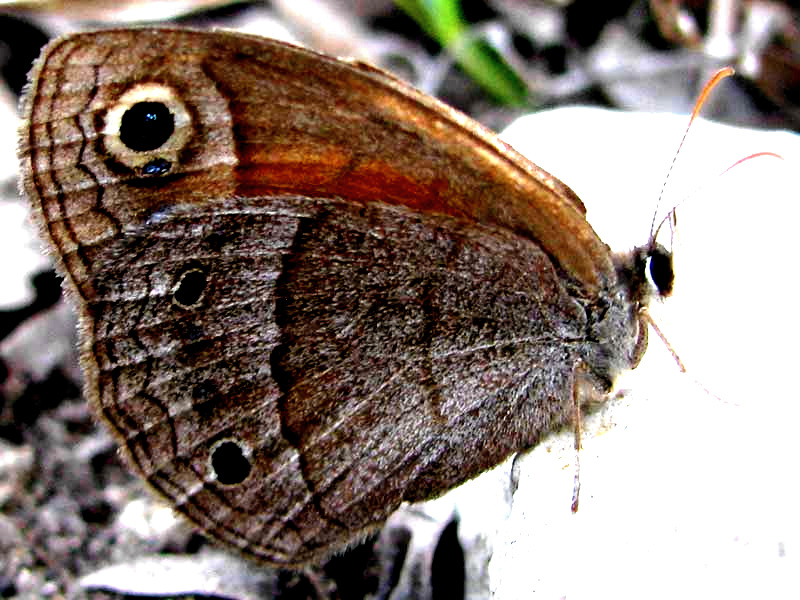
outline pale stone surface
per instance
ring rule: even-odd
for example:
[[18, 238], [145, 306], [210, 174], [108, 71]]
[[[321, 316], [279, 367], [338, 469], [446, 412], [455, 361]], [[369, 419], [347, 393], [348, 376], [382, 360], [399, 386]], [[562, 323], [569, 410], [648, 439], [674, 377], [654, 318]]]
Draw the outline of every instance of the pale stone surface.
[[[519, 485], [508, 505], [509, 463], [486, 477], [503, 479], [485, 502], [477, 493], [480, 479], [455, 492], [470, 500], [457, 506], [464, 538], [485, 540], [486, 559], [493, 598], [791, 598], [800, 593], [800, 518], [800, 473], [795, 465], [797, 420], [800, 404], [794, 380], [799, 325], [793, 315], [797, 295], [795, 230], [800, 219], [796, 180], [800, 162], [800, 136], [783, 132], [762, 132], [697, 121], [666, 187], [661, 214], [688, 195], [692, 196], [678, 211], [675, 296], [651, 311], [691, 372], [682, 376], [662, 343], [651, 333], [649, 350], [641, 366], [618, 383], [622, 394], [586, 422], [581, 464], [581, 506], [576, 516], [570, 512], [575, 460], [571, 433], [554, 436], [518, 461]], [[687, 122], [687, 116], [636, 114], [577, 108], [543, 113], [517, 121], [504, 136], [519, 150], [570, 185], [587, 204], [589, 222], [614, 250], [645, 243], [664, 177]], [[721, 178], [718, 174], [737, 160], [760, 150], [780, 153], [785, 159], [759, 158], [744, 163]], [[669, 244], [669, 231], [660, 240]]]

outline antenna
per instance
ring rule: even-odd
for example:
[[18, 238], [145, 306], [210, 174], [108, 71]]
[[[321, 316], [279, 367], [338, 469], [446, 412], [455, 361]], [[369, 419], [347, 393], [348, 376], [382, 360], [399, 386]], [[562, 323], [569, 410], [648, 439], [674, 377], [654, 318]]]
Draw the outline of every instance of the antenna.
[[661, 227], [670, 218], [674, 219], [677, 206], [673, 207], [661, 221], [656, 228], [656, 222], [658, 211], [663, 195], [677, 159], [686, 140], [692, 124], [711, 92], [723, 79], [733, 75], [735, 71], [732, 67], [728, 66], [717, 70], [711, 78], [704, 85], [696, 101], [688, 123], [678, 147], [673, 157], [669, 167], [656, 203], [656, 206], [651, 224], [650, 235], [648, 246], [652, 249]]

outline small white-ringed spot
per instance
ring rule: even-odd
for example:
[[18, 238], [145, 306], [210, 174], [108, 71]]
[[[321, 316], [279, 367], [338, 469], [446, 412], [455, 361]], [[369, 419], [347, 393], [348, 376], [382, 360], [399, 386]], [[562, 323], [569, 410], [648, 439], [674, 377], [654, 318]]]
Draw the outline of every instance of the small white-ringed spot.
[[198, 306], [203, 298], [204, 291], [207, 285], [207, 276], [203, 269], [194, 267], [182, 272], [172, 291], [173, 302], [182, 309], [189, 309]]
[[207, 481], [216, 481], [224, 485], [235, 485], [240, 484], [246, 480], [252, 469], [251, 459], [252, 451], [249, 446], [240, 440], [231, 438], [225, 438], [214, 443], [210, 449]]

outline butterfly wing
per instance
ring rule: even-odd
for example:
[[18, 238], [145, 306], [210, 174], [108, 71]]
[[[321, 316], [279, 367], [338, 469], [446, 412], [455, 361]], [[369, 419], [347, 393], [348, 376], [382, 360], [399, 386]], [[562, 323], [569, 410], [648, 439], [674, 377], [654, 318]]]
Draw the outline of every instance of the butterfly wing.
[[95, 262], [94, 299], [87, 304], [84, 328], [92, 323], [90, 357], [100, 412], [116, 430], [134, 466], [149, 483], [210, 534], [263, 560], [291, 565], [317, 559], [380, 523], [403, 501], [432, 497], [499, 462], [512, 452], [532, 446], [541, 435], [569, 420], [572, 407], [572, 366], [579, 360], [577, 347], [563, 344], [580, 339], [586, 324], [582, 308], [564, 290], [548, 257], [533, 243], [504, 231], [380, 204], [363, 210], [343, 201], [275, 196], [218, 202], [189, 211], [183, 206], [167, 208], [153, 224], [130, 230]]
[[[252, 36], [179, 30], [142, 29], [105, 31], [65, 37], [49, 46], [33, 73], [34, 83], [23, 110], [31, 125], [20, 141], [25, 185], [47, 214], [60, 213], [75, 221], [66, 233], [51, 226], [49, 234], [62, 256], [71, 257], [77, 246], [89, 246], [98, 240], [82, 229], [80, 220], [102, 223], [108, 231], [89, 230], [95, 236], [116, 234], [119, 220], [146, 214], [157, 200], [145, 190], [131, 194], [138, 183], [125, 157], [114, 156], [115, 127], [102, 119], [122, 96], [145, 83], [166, 86], [186, 108], [189, 132], [174, 161], [169, 190], [160, 189], [159, 201], [164, 204], [191, 197], [197, 203], [218, 196], [252, 196], [286, 193], [403, 205], [421, 211], [455, 216], [507, 228], [542, 244], [567, 276], [590, 294], [614, 282], [615, 277], [609, 251], [584, 218], [585, 209], [575, 194], [564, 184], [511, 149], [490, 132], [462, 114], [374, 68], [338, 60], [280, 42]], [[87, 260], [78, 260], [67, 269], [80, 285]], [[97, 187], [105, 191], [98, 203]]]
[[[585, 220], [581, 203], [568, 188], [512, 151], [478, 125], [383, 73], [261, 38], [171, 30], [120, 30], [70, 36], [51, 45], [36, 68], [25, 107], [27, 123], [20, 148], [24, 186], [80, 310], [87, 397], [115, 432], [132, 466], [158, 491], [209, 534], [259, 559], [290, 566], [322, 558], [379, 524], [402, 501], [434, 496], [534, 442], [570, 417], [576, 368], [595, 344], [594, 311], [608, 308], [596, 293], [616, 281], [608, 251]], [[636, 339], [636, 320], [620, 312], [626, 338]], [[144, 105], [147, 117], [130, 126], [125, 119]], [[164, 124], [158, 105], [169, 107], [168, 128]], [[603, 374], [591, 384], [604, 388]]]

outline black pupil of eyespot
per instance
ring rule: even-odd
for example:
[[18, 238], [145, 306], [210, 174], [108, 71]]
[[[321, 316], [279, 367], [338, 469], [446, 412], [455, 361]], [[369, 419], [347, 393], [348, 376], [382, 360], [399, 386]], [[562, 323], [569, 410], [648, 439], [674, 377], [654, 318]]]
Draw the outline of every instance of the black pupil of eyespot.
[[224, 484], [229, 485], [240, 483], [246, 479], [250, 472], [251, 468], [250, 462], [244, 455], [241, 448], [235, 442], [223, 442], [213, 451], [211, 459], [212, 466], [219, 481]]
[[150, 151], [158, 148], [166, 142], [172, 135], [175, 127], [174, 118], [167, 106], [160, 102], [139, 102], [127, 110], [122, 117], [120, 125], [120, 139], [127, 147], [134, 151]]

